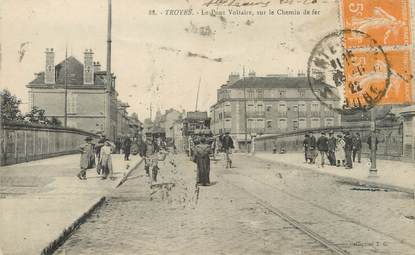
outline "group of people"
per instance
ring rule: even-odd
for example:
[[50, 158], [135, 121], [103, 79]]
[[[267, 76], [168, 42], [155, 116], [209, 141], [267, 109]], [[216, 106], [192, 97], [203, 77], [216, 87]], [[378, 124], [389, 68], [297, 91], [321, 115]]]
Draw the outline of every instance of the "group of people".
[[96, 167], [97, 172], [101, 177], [101, 179], [113, 178], [113, 174], [112, 161], [111, 155], [115, 148], [115, 144], [105, 137], [102, 133], [96, 143], [92, 143], [93, 139], [92, 137], [85, 137], [85, 143], [80, 146], [81, 157], [80, 160], [80, 171], [76, 176], [81, 180], [86, 180], [86, 171]]
[[358, 161], [356, 162], [361, 163], [362, 140], [359, 132], [354, 134], [348, 131], [343, 131], [335, 136], [334, 131], [329, 131], [328, 137], [325, 132], [322, 132], [319, 138], [317, 139], [312, 132], [306, 133], [303, 143], [304, 149], [305, 161], [310, 164], [315, 164], [318, 156], [320, 153], [320, 163], [323, 168], [327, 157], [330, 165], [339, 167], [343, 166], [347, 169], [353, 169], [353, 162]]

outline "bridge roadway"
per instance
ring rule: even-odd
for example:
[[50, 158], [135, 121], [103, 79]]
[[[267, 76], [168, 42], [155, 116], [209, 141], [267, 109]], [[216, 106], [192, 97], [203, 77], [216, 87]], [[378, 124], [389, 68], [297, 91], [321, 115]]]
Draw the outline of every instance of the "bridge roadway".
[[151, 186], [141, 166], [134, 171], [124, 185], [111, 194], [106, 203], [93, 214], [63, 245], [55, 254], [379, 254], [415, 254], [414, 208], [413, 197], [407, 193], [388, 190], [359, 187], [337, 182], [335, 177], [328, 175], [254, 157], [242, 154], [234, 155], [234, 168], [226, 170], [223, 159], [212, 162], [211, 186], [195, 188], [195, 164], [182, 155], [174, 156], [175, 164], [170, 164], [168, 159], [161, 163], [160, 180], [158, 184]]

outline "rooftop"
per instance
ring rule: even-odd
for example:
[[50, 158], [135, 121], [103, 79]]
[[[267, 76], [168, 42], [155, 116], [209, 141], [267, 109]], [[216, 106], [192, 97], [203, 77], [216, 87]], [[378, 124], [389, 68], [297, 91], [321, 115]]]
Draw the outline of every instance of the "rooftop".
[[[303, 77], [275, 76], [269, 76], [265, 77], [248, 77], [239, 80], [232, 84], [225, 87], [226, 88], [266, 88], [264, 89], [271, 88], [310, 88], [309, 82], [307, 77]], [[314, 82], [314, 86], [316, 85], [318, 86], [326, 87], [330, 86], [322, 82]]]
[[[66, 77], [68, 85], [84, 85], [83, 76], [84, 65], [78, 60], [74, 57], [70, 56], [55, 66], [55, 70], [56, 78], [55, 84], [64, 85], [65, 83], [65, 62], [67, 65], [66, 69], [67, 73]], [[94, 73], [94, 85], [105, 85], [106, 79], [106, 71], [99, 71]], [[30, 85], [45, 85], [45, 72], [37, 73], [37, 77], [28, 84]]]

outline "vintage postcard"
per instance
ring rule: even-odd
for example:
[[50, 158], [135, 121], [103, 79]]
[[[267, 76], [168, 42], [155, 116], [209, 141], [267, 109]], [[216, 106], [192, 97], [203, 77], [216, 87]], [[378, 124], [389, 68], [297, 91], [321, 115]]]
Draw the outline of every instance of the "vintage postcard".
[[415, 0], [64, 0], [1, 0], [0, 8], [0, 254], [288, 254], [415, 254], [415, 133], [414, 52]]

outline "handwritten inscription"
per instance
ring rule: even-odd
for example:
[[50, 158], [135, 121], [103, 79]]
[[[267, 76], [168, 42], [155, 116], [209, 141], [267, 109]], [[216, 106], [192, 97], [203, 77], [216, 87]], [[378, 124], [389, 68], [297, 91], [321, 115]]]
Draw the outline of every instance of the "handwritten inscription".
[[247, 7], [251, 6], [262, 7], [267, 7], [270, 5], [271, 1], [247, 1], [229, 0], [209, 0], [202, 5], [208, 7], [214, 7], [212, 6], [219, 7]]

